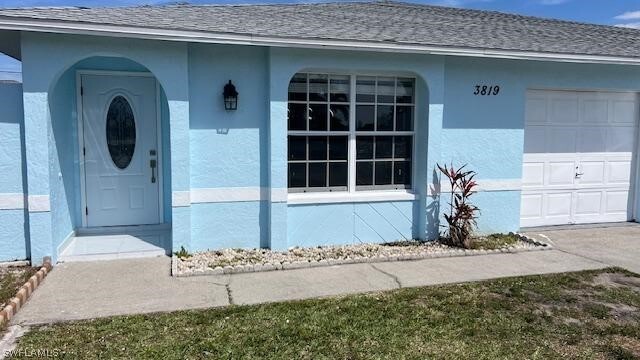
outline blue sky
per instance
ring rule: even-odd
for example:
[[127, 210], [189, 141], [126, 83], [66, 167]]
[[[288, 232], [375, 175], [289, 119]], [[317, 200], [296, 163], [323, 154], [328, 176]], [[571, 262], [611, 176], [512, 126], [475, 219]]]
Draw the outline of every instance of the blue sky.
[[[640, 28], [640, 0], [635, 0], [408, 0], [413, 2], [440, 5], [479, 9], [484, 9], [544, 17], [564, 19], [584, 22]], [[47, 6], [117, 6], [169, 4], [172, 0], [0, 0], [0, 7]], [[204, 3], [254, 3], [277, 2], [292, 2], [284, 0], [279, 1], [259, 0], [192, 0], [188, 1], [195, 4]], [[0, 75], [4, 72], [20, 72], [19, 62], [0, 56]]]

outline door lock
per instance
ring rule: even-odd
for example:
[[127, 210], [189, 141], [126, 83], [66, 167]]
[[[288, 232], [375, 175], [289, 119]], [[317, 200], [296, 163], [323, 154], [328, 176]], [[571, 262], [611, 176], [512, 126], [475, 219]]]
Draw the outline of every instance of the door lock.
[[156, 181], [156, 175], [157, 161], [156, 159], [152, 159], [150, 160], [151, 174], [151, 183], [155, 183]]

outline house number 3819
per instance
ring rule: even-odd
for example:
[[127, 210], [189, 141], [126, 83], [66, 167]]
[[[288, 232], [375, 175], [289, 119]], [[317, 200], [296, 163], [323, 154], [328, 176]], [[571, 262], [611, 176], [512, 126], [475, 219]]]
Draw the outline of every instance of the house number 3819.
[[500, 86], [496, 85], [491, 86], [485, 85], [475, 85], [475, 90], [473, 94], [477, 96], [494, 96], [499, 94], [500, 90]]

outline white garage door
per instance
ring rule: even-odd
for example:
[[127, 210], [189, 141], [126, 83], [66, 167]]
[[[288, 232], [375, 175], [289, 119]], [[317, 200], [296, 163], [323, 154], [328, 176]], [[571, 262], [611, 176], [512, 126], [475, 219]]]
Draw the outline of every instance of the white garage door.
[[532, 226], [585, 223], [627, 221], [633, 216], [631, 203], [632, 161], [637, 130], [638, 108], [637, 94], [631, 93], [551, 91], [531, 90], [527, 93], [523, 171], [522, 182], [521, 227]]

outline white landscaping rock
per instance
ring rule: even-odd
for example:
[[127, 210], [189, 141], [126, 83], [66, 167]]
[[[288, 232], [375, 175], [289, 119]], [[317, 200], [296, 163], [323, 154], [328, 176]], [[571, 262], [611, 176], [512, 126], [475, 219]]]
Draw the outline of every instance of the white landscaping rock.
[[323, 246], [306, 248], [292, 247], [285, 251], [273, 251], [266, 249], [228, 249], [200, 252], [185, 258], [174, 257], [178, 276], [186, 276], [208, 274], [227, 274], [288, 269], [296, 269], [346, 264], [396, 261], [405, 261], [445, 257], [483, 255], [502, 253], [511, 253], [536, 250], [547, 250], [552, 248], [548, 245], [519, 234], [515, 234], [520, 241], [512, 245], [506, 245], [498, 249], [481, 250], [463, 249], [448, 246], [438, 241], [423, 241], [407, 240], [386, 244], [356, 244], [336, 246]]

